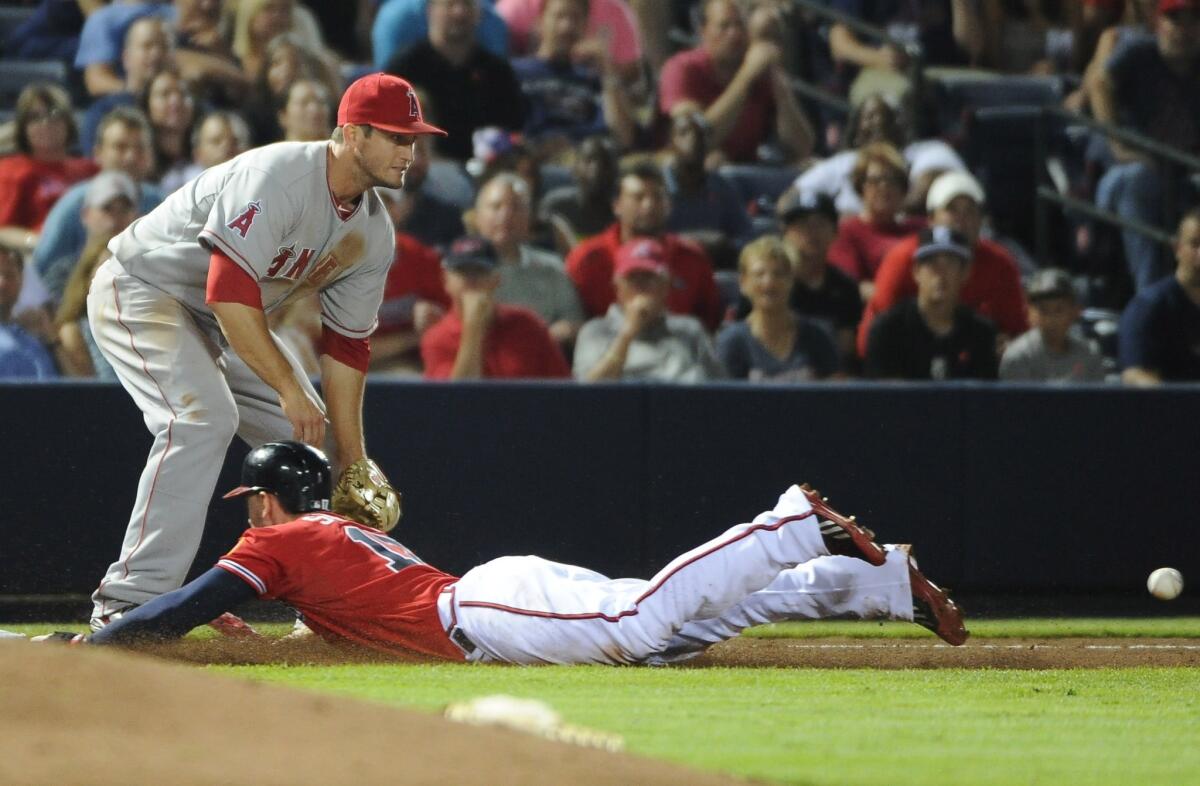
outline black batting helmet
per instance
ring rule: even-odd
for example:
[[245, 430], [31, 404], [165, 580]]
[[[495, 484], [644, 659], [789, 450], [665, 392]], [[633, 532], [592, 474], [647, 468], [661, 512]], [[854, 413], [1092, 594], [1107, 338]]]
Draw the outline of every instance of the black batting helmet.
[[253, 493], [266, 492], [276, 495], [289, 512], [298, 513], [328, 509], [332, 486], [330, 464], [322, 452], [304, 443], [293, 441], [281, 441], [264, 444], [250, 451], [243, 462], [240, 485], [223, 496], [227, 499]]

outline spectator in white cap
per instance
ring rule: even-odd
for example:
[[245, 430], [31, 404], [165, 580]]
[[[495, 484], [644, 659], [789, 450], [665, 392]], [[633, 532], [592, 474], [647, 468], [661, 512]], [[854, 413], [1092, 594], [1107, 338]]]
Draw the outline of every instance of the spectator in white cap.
[[[982, 187], [973, 176], [965, 172], [949, 172], [940, 176], [930, 188], [926, 204], [932, 226], [946, 227], [961, 233], [970, 252], [969, 261], [961, 293], [962, 303], [993, 322], [1001, 335], [1011, 338], [1024, 333], [1029, 326], [1018, 266], [1010, 253], [997, 243], [981, 236], [986, 199]], [[866, 307], [858, 334], [859, 355], [866, 355], [871, 324], [877, 316], [918, 292], [913, 275], [915, 254], [919, 245], [917, 235], [896, 244], [883, 259], [875, 278], [875, 290]]]
[[971, 258], [971, 250], [966, 236], [944, 225], [936, 225], [920, 233], [914, 256], [913, 277], [918, 294], [881, 314], [872, 326], [868, 338], [865, 369], [867, 377], [882, 379], [931, 380], [968, 379], [995, 379], [997, 375], [996, 332], [993, 324], [962, 304], [959, 298], [965, 282]]
[[90, 181], [85, 193], [81, 217], [87, 234], [82, 254], [67, 280], [61, 302], [55, 316], [55, 328], [57, 340], [56, 355], [63, 374], [72, 377], [94, 377], [114, 382], [117, 378], [111, 366], [98, 350], [88, 324], [86, 299], [94, 273], [100, 264], [109, 258], [108, 242], [127, 227], [138, 216], [141, 197], [140, 187], [128, 174], [117, 170], [103, 171]]

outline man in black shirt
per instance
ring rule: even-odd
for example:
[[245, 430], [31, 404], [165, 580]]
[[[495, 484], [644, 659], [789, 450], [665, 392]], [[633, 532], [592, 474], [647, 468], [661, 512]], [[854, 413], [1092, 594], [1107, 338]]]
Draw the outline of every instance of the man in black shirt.
[[437, 153], [463, 162], [472, 156], [472, 134], [478, 127], [497, 126], [510, 131], [520, 131], [525, 122], [525, 103], [518, 81], [508, 61], [491, 54], [477, 44], [476, 31], [480, 18], [479, 0], [427, 0], [429, 31], [426, 39], [392, 58], [385, 70], [392, 74], [400, 74], [430, 97], [432, 113], [448, 134], [437, 141]]
[[1119, 359], [1123, 382], [1128, 385], [1149, 386], [1171, 381], [1200, 381], [1200, 209], [1193, 209], [1186, 214], [1178, 226], [1175, 245], [1176, 273], [1138, 293], [1126, 308], [1121, 320], [1119, 335]]
[[942, 225], [922, 231], [915, 257], [914, 277], [918, 288], [917, 297], [897, 305], [876, 319], [869, 333], [866, 362], [866, 375], [873, 378], [924, 380], [969, 379], [997, 379], [996, 331], [993, 325], [958, 301], [971, 257], [971, 249], [964, 236]]

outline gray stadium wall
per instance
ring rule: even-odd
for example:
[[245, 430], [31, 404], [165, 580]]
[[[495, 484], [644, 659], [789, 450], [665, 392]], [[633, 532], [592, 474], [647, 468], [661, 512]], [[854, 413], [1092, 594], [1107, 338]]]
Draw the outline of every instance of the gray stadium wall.
[[[373, 381], [368, 385], [365, 415], [369, 450], [405, 493], [405, 517], [396, 535], [430, 563], [456, 573], [497, 555], [533, 553], [619, 575], [649, 576], [673, 556], [770, 506], [789, 482], [808, 480], [891, 542], [914, 542], [929, 573], [960, 589], [988, 592], [1105, 591], [1137, 588], [1152, 568], [1170, 563], [1191, 576], [1199, 575], [1196, 462], [1200, 435], [1200, 386], [1148, 391], [979, 385], [826, 385], [801, 387], [584, 385], [527, 383], [441, 384]], [[4, 511], [0, 529], [0, 595], [87, 593], [116, 554], [149, 442], [140, 414], [120, 387], [100, 384], [0, 385]], [[194, 572], [203, 571], [235, 541], [245, 519], [241, 504], [215, 499]], [[236, 443], [222, 472], [218, 492], [235, 484], [244, 447]]]

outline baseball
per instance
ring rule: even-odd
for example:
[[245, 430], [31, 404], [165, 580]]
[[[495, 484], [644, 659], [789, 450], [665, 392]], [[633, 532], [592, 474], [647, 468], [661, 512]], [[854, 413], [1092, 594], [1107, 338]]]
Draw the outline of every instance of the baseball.
[[1182, 590], [1184, 582], [1181, 573], [1174, 568], [1165, 567], [1154, 570], [1149, 576], [1147, 582], [1147, 588], [1152, 595], [1161, 600], [1171, 600], [1177, 597]]

